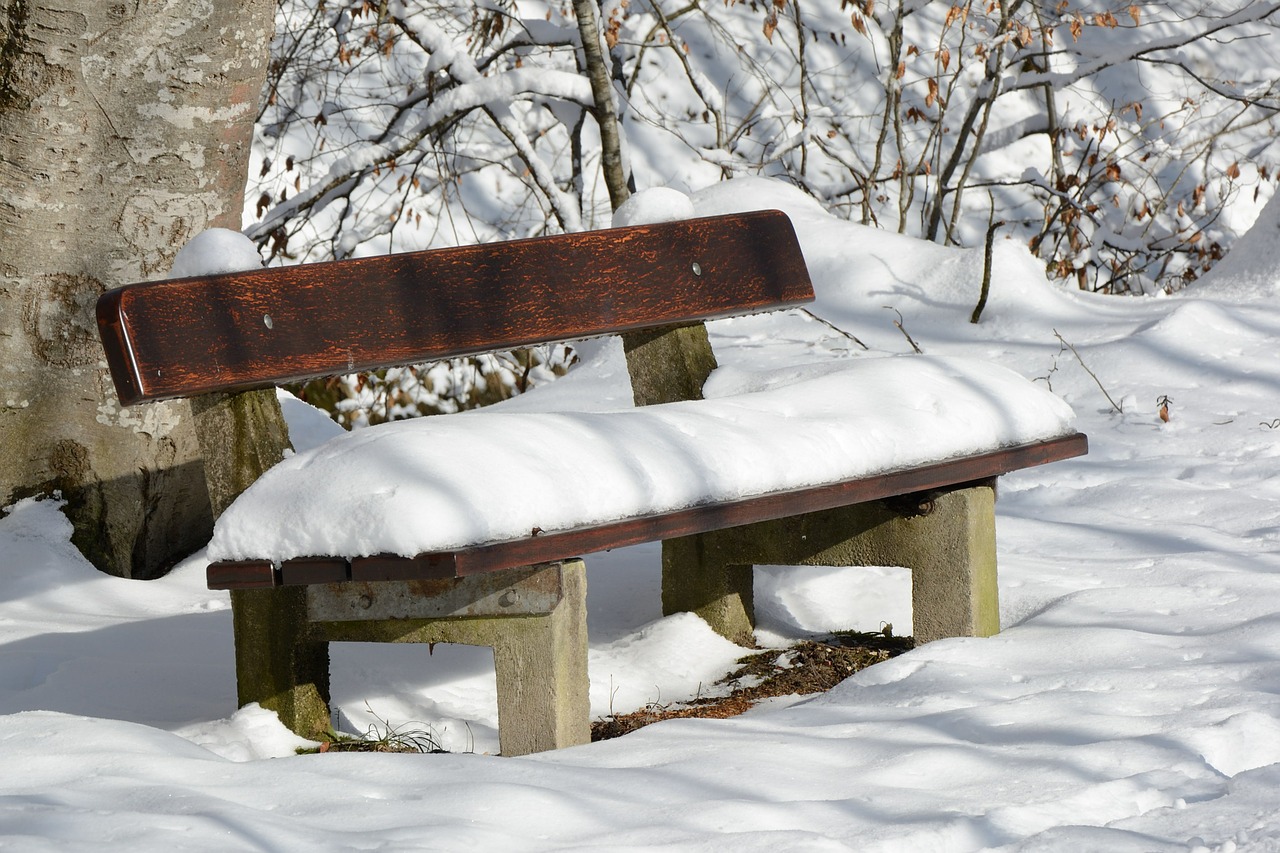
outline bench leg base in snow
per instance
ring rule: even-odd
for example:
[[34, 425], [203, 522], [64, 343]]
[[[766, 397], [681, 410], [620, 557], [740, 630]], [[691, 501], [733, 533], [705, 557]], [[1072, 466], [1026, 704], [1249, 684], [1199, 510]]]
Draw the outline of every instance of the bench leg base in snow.
[[[488, 646], [493, 649], [497, 682], [500, 748], [503, 755], [519, 755], [586, 743], [590, 738], [588, 693], [585, 565], [578, 559], [456, 579], [318, 584], [302, 589], [305, 625], [304, 639], [295, 645], [325, 647], [333, 641], [447, 643]], [[311, 681], [276, 693], [292, 697], [303, 713], [280, 714], [283, 721], [301, 735], [313, 737], [328, 728], [326, 664], [321, 691], [313, 671]], [[281, 645], [277, 625], [272, 636], [261, 635], [260, 656], [280, 658], [274, 670], [289, 671], [282, 661], [297, 657], [297, 652]], [[270, 696], [247, 698], [277, 710], [293, 707]], [[240, 675], [242, 704], [254, 687]], [[294, 593], [286, 587], [266, 594]]]
[[233, 590], [231, 594], [234, 630], [238, 702], [242, 706], [256, 702], [265, 708], [276, 712], [284, 725], [304, 738], [317, 739], [330, 729], [329, 708], [329, 661], [327, 644], [312, 639], [306, 612], [306, 589], [301, 587], [257, 590]]
[[754, 626], [751, 568], [755, 565], [900, 566], [912, 569], [914, 636], [919, 643], [952, 636], [990, 636], [1000, 631], [995, 548], [994, 481], [849, 506], [666, 541], [663, 550], [663, 613], [696, 612], [719, 633], [739, 644], [750, 645]]
[[741, 556], [741, 549], [729, 549], [722, 530], [662, 541], [662, 609], [665, 616], [685, 611], [695, 613], [718, 633], [737, 644], [746, 647], [754, 646], [755, 619], [753, 589], [753, 561], [735, 563], [730, 555]]

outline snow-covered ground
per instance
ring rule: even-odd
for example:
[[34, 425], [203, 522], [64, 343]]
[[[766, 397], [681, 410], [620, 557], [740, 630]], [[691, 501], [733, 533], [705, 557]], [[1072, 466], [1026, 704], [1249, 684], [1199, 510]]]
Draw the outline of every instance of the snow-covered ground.
[[[1054, 287], [1020, 245], [997, 244], [992, 297], [980, 325], [968, 323], [982, 269], [981, 251], [951, 250], [838, 221], [781, 185], [741, 180], [699, 193], [697, 212], [780, 205], [796, 222], [819, 294], [815, 313], [870, 345], [872, 352], [800, 312], [713, 324], [713, 342], [731, 370], [755, 370], [803, 360], [862, 359], [909, 351], [901, 326], [929, 355], [986, 358], [1038, 381], [1070, 402], [1091, 442], [1090, 456], [1004, 477], [998, 509], [1003, 632], [995, 638], [940, 640], [852, 677], [825, 696], [772, 703], [731, 721], [669, 721], [613, 741], [524, 758], [497, 758], [492, 663], [486, 650], [458, 647], [334, 646], [334, 692], [342, 726], [358, 732], [378, 718], [432, 727], [453, 755], [291, 754], [297, 740], [260, 708], [236, 710], [228, 599], [204, 588], [202, 556], [155, 583], [101, 577], [68, 544], [69, 528], [51, 501], [20, 503], [0, 525], [0, 846], [21, 850], [465, 850], [1240, 851], [1280, 851], [1280, 362], [1280, 275], [1269, 262], [1272, 210], [1215, 275], [1177, 297], [1137, 300], [1086, 295]], [[644, 546], [588, 558], [593, 713], [690, 698], [726, 672], [739, 652], [689, 615], [660, 618], [657, 548]], [[910, 625], [908, 579], [900, 569], [758, 569], [762, 640], [773, 643], [821, 629]], [[626, 398], [617, 353], [597, 343], [578, 372], [505, 405], [511, 410]]]

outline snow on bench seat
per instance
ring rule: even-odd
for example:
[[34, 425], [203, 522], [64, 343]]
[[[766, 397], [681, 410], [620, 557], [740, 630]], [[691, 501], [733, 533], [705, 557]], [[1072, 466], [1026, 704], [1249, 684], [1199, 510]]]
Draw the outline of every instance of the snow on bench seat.
[[1047, 390], [1002, 367], [974, 360], [911, 355], [831, 361], [754, 374], [721, 368], [705, 386], [707, 399], [601, 413], [479, 411], [390, 423], [345, 434], [282, 461], [260, 478], [219, 518], [209, 549], [210, 560], [285, 559], [320, 556], [414, 555], [458, 549], [804, 487], [850, 480], [1074, 434], [1071, 407]]

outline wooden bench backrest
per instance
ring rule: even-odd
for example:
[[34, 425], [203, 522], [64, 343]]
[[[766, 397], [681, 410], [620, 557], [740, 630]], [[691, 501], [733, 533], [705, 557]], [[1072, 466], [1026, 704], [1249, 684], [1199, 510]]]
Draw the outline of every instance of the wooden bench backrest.
[[777, 210], [490, 244], [129, 285], [103, 294], [96, 309], [99, 329], [120, 400], [124, 404], [290, 382], [315, 377], [432, 361], [476, 353], [779, 309], [813, 300], [812, 286], [790, 221]]

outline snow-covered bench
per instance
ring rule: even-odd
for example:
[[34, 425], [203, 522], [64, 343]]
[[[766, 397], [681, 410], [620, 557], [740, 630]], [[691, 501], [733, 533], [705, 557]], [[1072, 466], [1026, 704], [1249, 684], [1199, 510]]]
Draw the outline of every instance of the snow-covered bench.
[[109, 292], [99, 303], [99, 325], [119, 397], [124, 405], [180, 396], [214, 395], [316, 376], [407, 364], [538, 343], [622, 333], [638, 408], [604, 412], [513, 413], [486, 411], [392, 423], [349, 433], [278, 463], [224, 510], [210, 544], [209, 586], [233, 589], [240, 702], [260, 701], [303, 735], [327, 726], [327, 642], [337, 640], [480, 643], [496, 649], [502, 751], [512, 754], [580, 743], [588, 737], [583, 553], [663, 539], [663, 611], [695, 611], [732, 640], [751, 642], [751, 567], [758, 564], [899, 565], [911, 567], [916, 638], [992, 634], [999, 629], [994, 546], [994, 478], [1004, 472], [1085, 453], [1068, 407], [1048, 392], [992, 364], [917, 356], [836, 360], [764, 374], [717, 372], [702, 320], [793, 307], [814, 297], [791, 223], [779, 212], [761, 212], [420, 253], [139, 284]]

